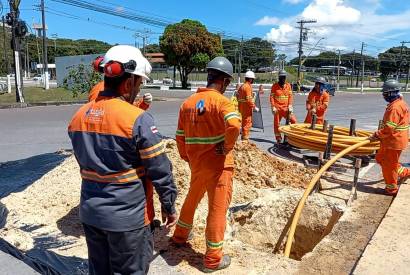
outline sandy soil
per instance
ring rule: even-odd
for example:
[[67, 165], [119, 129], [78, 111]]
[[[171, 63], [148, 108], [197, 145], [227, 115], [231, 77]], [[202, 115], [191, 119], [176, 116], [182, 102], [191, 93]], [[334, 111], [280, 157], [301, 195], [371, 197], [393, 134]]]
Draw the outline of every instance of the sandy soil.
[[[296, 164], [279, 160], [261, 151], [253, 144], [238, 143], [236, 147], [236, 165], [233, 196], [224, 249], [226, 253], [234, 256], [231, 268], [220, 274], [259, 274], [264, 273], [291, 274], [297, 271], [299, 262], [272, 253], [283, 245], [285, 228], [295, 206], [302, 193], [305, 186], [315, 171]], [[87, 258], [86, 244], [78, 217], [78, 208], [81, 180], [75, 158], [71, 155], [60, 165], [46, 174], [22, 192], [12, 194], [2, 200], [9, 211], [6, 227], [0, 230], [0, 235], [21, 250], [26, 251], [36, 248], [52, 251], [61, 256]], [[164, 270], [168, 272], [178, 271], [187, 274], [199, 273], [202, 263], [202, 256], [205, 249], [204, 233], [207, 210], [207, 200], [205, 195], [197, 210], [194, 225], [194, 237], [189, 246], [182, 248], [176, 248], [169, 244], [168, 240], [171, 233], [163, 229], [156, 229], [156, 248], [158, 255], [165, 260]], [[297, 259], [314, 247], [331, 229], [343, 210], [343, 204], [340, 199], [334, 199], [316, 194], [310, 198], [296, 235], [294, 255]], [[173, 164], [175, 181], [179, 190], [177, 208], [179, 211], [188, 190], [190, 174], [189, 167], [178, 155], [175, 142], [170, 140], [167, 145], [167, 153]], [[309, 262], [302, 261], [305, 269], [310, 270]], [[338, 233], [343, 234], [350, 232], [347, 228]], [[369, 215], [369, 211], [362, 216]]]

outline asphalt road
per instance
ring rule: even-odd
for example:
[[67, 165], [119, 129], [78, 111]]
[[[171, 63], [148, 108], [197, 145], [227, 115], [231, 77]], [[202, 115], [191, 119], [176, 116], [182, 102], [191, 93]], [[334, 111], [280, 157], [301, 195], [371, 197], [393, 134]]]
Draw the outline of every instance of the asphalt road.
[[[41, 154], [53, 152], [60, 149], [71, 149], [70, 141], [67, 135], [67, 126], [70, 119], [80, 105], [66, 106], [33, 107], [22, 109], [6, 109], [0, 110], [0, 162], [18, 160]], [[386, 105], [379, 93], [360, 95], [362, 94], [342, 93], [331, 98], [330, 108], [326, 117], [332, 124], [349, 126], [351, 117], [357, 119], [357, 128], [373, 130], [377, 128], [378, 120], [381, 119]], [[154, 116], [158, 129], [163, 135], [173, 137], [176, 129], [178, 110], [183, 98], [190, 94], [186, 92], [171, 96], [170, 101], [155, 101], [149, 111]], [[266, 149], [272, 146], [274, 140], [272, 131], [273, 127], [272, 115], [268, 101], [268, 94], [266, 93], [261, 98], [265, 131], [254, 131], [251, 136], [261, 147]], [[294, 106], [296, 115], [299, 121], [303, 121], [306, 113], [304, 106], [307, 95], [296, 95]], [[154, 96], [169, 96], [171, 92], [158, 92], [153, 92]]]

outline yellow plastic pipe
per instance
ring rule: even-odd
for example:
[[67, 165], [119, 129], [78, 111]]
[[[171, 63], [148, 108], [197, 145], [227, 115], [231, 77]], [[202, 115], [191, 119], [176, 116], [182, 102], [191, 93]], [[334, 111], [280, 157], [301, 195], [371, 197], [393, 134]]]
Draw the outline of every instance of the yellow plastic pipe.
[[285, 256], [288, 257], [290, 256], [291, 249], [294, 236], [299, 219], [302, 211], [306, 202], [307, 198], [313, 189], [315, 185], [320, 178], [327, 169], [339, 159], [345, 155], [353, 151], [370, 143], [370, 140], [366, 140], [361, 142], [360, 142], [349, 147], [343, 150], [325, 164], [312, 179], [306, 189], [304, 193], [297, 206], [288, 234], [285, 250]]

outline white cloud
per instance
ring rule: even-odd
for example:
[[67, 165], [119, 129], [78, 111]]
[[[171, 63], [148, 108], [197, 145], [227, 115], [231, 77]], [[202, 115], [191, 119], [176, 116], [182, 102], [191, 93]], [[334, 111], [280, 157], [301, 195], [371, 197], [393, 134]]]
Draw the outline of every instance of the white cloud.
[[358, 10], [344, 5], [343, 0], [315, 0], [304, 9], [301, 15], [303, 18], [310, 19], [316, 19], [319, 24], [327, 24], [331, 25], [342, 24], [350, 24], [355, 23], [359, 20], [361, 16], [361, 12]]
[[280, 19], [276, 17], [273, 17], [265, 16], [259, 20], [254, 24], [257, 25], [262, 26], [273, 25], [277, 25], [280, 21]]
[[286, 3], [294, 5], [298, 4], [304, 1], [305, 0], [283, 0], [284, 3]]
[[266, 39], [269, 41], [275, 41], [286, 42], [291, 41], [287, 38], [290, 38], [292, 33], [295, 31], [295, 28], [287, 24], [282, 24], [277, 28], [272, 28], [270, 32], [267, 34], [266, 35]]
[[[306, 45], [313, 45], [323, 36], [327, 40], [320, 42], [321, 48], [334, 49], [357, 50], [360, 46], [362, 41], [371, 44], [380, 44], [385, 41], [393, 45], [399, 43], [388, 39], [403, 37], [403, 32], [408, 33], [410, 24], [410, 9], [399, 11], [395, 14], [379, 14], [375, 6], [381, 5], [381, 0], [364, 0], [360, 5], [354, 4], [354, 0], [312, 0], [304, 9], [301, 13], [291, 17], [287, 17], [279, 21], [278, 26], [273, 28], [265, 35], [265, 39], [274, 42], [297, 42], [299, 39], [299, 29], [296, 28], [296, 22], [302, 19], [317, 19], [317, 24], [307, 24], [310, 29]], [[291, 56], [296, 55], [295, 48], [286, 47], [290, 52], [286, 55]], [[363, 5], [365, 1], [367, 5]]]

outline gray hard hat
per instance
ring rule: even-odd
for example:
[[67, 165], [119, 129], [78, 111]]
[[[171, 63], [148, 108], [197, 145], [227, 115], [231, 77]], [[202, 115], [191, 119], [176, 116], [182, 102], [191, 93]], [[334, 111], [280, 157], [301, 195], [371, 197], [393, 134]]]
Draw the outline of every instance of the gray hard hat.
[[281, 70], [281, 72], [280, 70], [278, 76], [280, 77], [281, 76], [285, 76], [286, 77], [287, 76], [287, 72], [285, 70]]
[[211, 70], [210, 69], [218, 71], [223, 73], [229, 76], [229, 77], [233, 77], [233, 67], [231, 63], [227, 58], [223, 57], [215, 57], [214, 59], [209, 62], [207, 66], [207, 70]]
[[315, 80], [315, 84], [316, 83], [326, 84], [326, 79], [324, 77], [320, 76], [321, 77], [317, 77]]
[[390, 79], [385, 81], [382, 88], [382, 92], [399, 91], [400, 91], [403, 86], [395, 79]]

